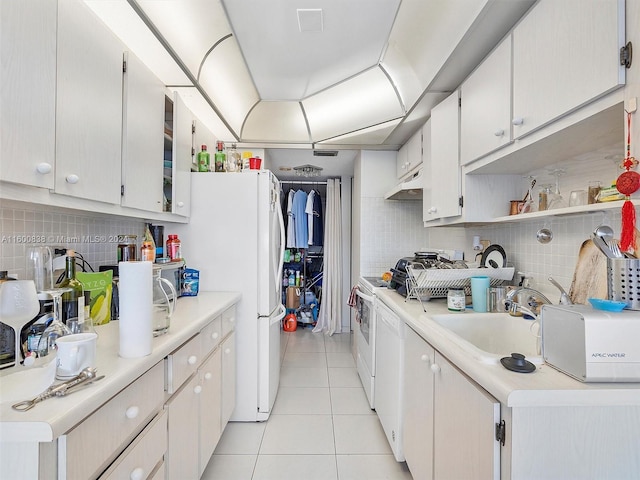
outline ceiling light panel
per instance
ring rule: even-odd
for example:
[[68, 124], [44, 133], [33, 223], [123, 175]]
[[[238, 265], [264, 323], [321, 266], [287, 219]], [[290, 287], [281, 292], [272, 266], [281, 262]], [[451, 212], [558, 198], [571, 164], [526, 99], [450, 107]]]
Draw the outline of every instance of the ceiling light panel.
[[241, 136], [243, 141], [290, 143], [310, 143], [309, 135], [299, 102], [271, 102], [261, 101], [250, 112], [243, 127]]
[[126, 0], [85, 0], [85, 2], [96, 14], [121, 40], [133, 54], [141, 60], [165, 85], [189, 85], [190, 81], [160, 42], [147, 27], [140, 17], [131, 7]]
[[179, 94], [186, 106], [197, 118], [201, 123], [205, 125], [215, 138], [225, 141], [235, 141], [234, 137], [210, 106], [195, 87], [178, 87], [170, 89]]
[[391, 120], [403, 116], [404, 112], [395, 91], [388, 78], [380, 68], [376, 67], [318, 94], [304, 100], [303, 104], [308, 120], [313, 141], [320, 141]]
[[[221, 39], [232, 33], [231, 29], [220, 1], [216, 0], [136, 0], [147, 16], [158, 29], [185, 64], [193, 76], [197, 77], [200, 66], [209, 50]], [[225, 70], [225, 65], [220, 65], [220, 71]]]
[[234, 131], [239, 135], [246, 117], [250, 110], [259, 100], [257, 92], [249, 75], [234, 37], [229, 37], [218, 45], [207, 57], [202, 67], [199, 83]]
[[[418, 1], [404, 1], [399, 12], [389, 38], [389, 44], [394, 45], [394, 49], [401, 51], [408, 66], [412, 66], [416, 76], [419, 80], [421, 90], [425, 89], [434, 78], [485, 6], [489, 0], [479, 0], [475, 1], [465, 0], [422, 0]], [[391, 50], [388, 55], [399, 55]], [[388, 63], [394, 63], [390, 58]]]
[[[223, 0], [224, 5], [231, 24], [260, 96], [264, 100], [299, 100], [316, 93], [378, 64], [387, 42], [400, 0], [322, 0], [322, 32], [312, 31], [300, 32], [297, 7], [289, 0], [256, 1], [252, 0]], [[317, 7], [313, 3], [307, 7]]]
[[382, 124], [370, 127], [354, 132], [329, 139], [318, 143], [318, 145], [346, 145], [351, 146], [378, 145], [382, 145], [389, 135], [400, 122], [400, 119], [396, 119]]

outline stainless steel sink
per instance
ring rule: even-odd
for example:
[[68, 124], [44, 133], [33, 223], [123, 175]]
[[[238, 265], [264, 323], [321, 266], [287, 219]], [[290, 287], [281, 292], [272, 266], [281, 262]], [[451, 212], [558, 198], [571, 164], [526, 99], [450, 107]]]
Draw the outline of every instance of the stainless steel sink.
[[460, 314], [451, 314], [435, 315], [431, 317], [437, 324], [444, 328], [456, 342], [479, 360], [486, 363], [498, 363], [501, 357], [509, 356], [513, 353], [521, 353], [531, 362], [539, 364], [543, 363], [539, 348], [539, 325], [535, 322], [518, 317], [513, 317], [505, 313], [462, 313]]

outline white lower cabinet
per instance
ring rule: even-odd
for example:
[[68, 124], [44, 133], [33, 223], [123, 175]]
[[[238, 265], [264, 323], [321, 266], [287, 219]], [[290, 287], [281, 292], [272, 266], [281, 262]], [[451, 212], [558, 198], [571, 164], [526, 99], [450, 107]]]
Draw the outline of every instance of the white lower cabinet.
[[[163, 366], [160, 362], [69, 432], [58, 439], [58, 479], [82, 479], [97, 478], [123, 451], [140, 433], [161, 408], [164, 393], [163, 378]], [[155, 464], [161, 459], [157, 457]]]
[[435, 378], [434, 393], [434, 479], [500, 479], [500, 444], [495, 437], [496, 424], [500, 424], [500, 403], [457, 369], [436, 351], [435, 361], [431, 368]]
[[405, 389], [404, 448], [406, 460], [414, 478], [423, 480], [470, 479], [500, 479], [500, 444], [495, 438], [495, 425], [500, 422], [500, 403], [458, 370], [411, 329], [407, 327], [405, 349]]
[[222, 411], [222, 397], [223, 397], [221, 373], [222, 367], [222, 357], [221, 348], [217, 348], [199, 370], [199, 381], [202, 388], [200, 400], [200, 423], [199, 439], [200, 443], [199, 468], [199, 475], [202, 475], [217, 444], [221, 435], [222, 429], [221, 413]]
[[165, 406], [168, 412], [168, 449], [166, 458], [167, 474], [167, 479], [174, 479], [189, 480], [199, 478], [199, 454], [198, 441], [199, 405], [202, 388], [197, 375], [193, 375], [170, 399]]
[[223, 426], [227, 424], [234, 410], [236, 402], [236, 359], [235, 332], [232, 332], [224, 341], [221, 348], [222, 352], [222, 396], [221, 421]]

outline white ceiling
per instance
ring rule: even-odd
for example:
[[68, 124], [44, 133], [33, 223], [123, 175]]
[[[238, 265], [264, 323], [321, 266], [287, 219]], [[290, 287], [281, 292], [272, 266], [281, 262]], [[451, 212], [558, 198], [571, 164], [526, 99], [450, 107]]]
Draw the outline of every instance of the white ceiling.
[[272, 153], [271, 159], [308, 156], [301, 163], [318, 164], [337, 160], [311, 157], [313, 147], [347, 150], [366, 148], [397, 150], [429, 117], [431, 108], [454, 90], [536, 0], [127, 0], [84, 0], [142, 61], [170, 88], [180, 91], [188, 105], [216, 137], [224, 141], [259, 145]]

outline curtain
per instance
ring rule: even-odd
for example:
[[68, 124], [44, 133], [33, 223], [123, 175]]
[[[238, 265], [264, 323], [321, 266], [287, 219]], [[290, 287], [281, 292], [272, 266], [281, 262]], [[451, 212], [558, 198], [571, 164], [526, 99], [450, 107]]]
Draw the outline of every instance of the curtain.
[[341, 333], [342, 291], [342, 256], [341, 239], [342, 235], [341, 228], [342, 221], [341, 214], [341, 191], [339, 179], [328, 179], [327, 184], [324, 238], [324, 262], [322, 298], [317, 323], [312, 332], [323, 332], [329, 335], [336, 333]]

